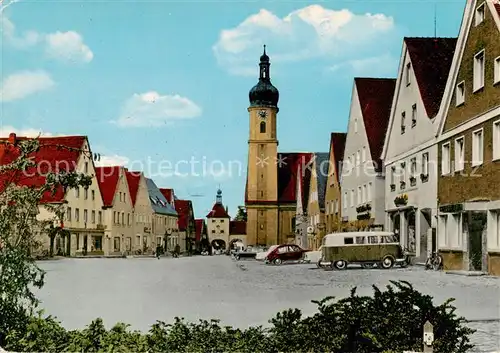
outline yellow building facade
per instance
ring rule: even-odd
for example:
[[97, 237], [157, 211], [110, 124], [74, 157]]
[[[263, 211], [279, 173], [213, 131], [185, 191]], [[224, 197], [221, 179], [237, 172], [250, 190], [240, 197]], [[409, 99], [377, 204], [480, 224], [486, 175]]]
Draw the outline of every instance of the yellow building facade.
[[271, 84], [270, 75], [270, 61], [264, 47], [264, 52], [260, 59], [260, 66], [259, 82], [249, 92], [250, 105], [248, 109], [249, 119], [248, 162], [245, 201], [247, 212], [247, 245], [260, 245], [267, 246], [295, 241], [296, 188], [297, 172], [300, 163], [307, 164], [311, 157], [310, 153], [278, 153], [277, 122], [279, 91]]

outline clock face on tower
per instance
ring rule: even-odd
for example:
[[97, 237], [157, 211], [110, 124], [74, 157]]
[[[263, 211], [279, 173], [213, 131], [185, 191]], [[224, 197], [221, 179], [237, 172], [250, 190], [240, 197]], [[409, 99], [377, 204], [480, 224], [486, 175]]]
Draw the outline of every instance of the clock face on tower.
[[267, 117], [267, 111], [265, 110], [260, 110], [259, 113], [260, 118], [263, 120], [265, 120]]

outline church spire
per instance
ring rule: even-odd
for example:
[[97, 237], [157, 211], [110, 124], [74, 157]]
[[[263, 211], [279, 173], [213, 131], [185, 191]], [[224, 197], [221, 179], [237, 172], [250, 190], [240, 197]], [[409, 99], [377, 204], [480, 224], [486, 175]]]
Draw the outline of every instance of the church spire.
[[263, 53], [260, 58], [260, 65], [259, 63], [260, 69], [260, 75], [259, 80], [263, 81], [270, 82], [270, 61], [269, 57], [266, 53], [266, 46], [264, 43], [263, 48]]
[[222, 190], [220, 188], [217, 190], [216, 203], [217, 204], [222, 204]]

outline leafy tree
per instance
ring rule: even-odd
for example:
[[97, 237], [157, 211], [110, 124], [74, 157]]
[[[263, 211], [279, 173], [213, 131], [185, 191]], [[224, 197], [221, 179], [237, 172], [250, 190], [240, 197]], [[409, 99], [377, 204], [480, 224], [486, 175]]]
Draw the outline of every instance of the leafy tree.
[[41, 237], [48, 236], [52, 238], [59, 234], [65, 235], [65, 231], [60, 227], [61, 216], [64, 212], [64, 205], [47, 205], [48, 210], [54, 214], [54, 218], [44, 219], [38, 219], [40, 202], [45, 193], [55, 193], [61, 186], [64, 190], [81, 186], [88, 187], [91, 183], [91, 178], [81, 174], [64, 170], [49, 170], [45, 176], [45, 181], [44, 185], [24, 186], [19, 186], [19, 181], [33, 176], [33, 172], [41, 170], [35, 161], [34, 155], [40, 150], [40, 139], [20, 140], [16, 145], [4, 140], [0, 144], [0, 278], [0, 346], [4, 345], [7, 334], [13, 330], [25, 329], [37, 305], [38, 301], [33, 292], [33, 288], [41, 288], [44, 281], [44, 272], [38, 268], [31, 253], [39, 249]]
[[245, 207], [243, 206], [238, 206], [238, 210], [236, 215], [234, 218], [235, 221], [247, 221], [247, 212]]

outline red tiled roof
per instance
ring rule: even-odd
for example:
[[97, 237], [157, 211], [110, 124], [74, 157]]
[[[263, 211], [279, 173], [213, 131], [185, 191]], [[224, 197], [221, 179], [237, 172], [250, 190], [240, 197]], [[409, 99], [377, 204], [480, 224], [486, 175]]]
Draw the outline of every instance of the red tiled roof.
[[204, 219], [196, 219], [195, 222], [196, 235], [195, 236], [195, 241], [200, 241], [205, 227], [205, 223]]
[[245, 235], [246, 233], [246, 221], [230, 221], [230, 235]]
[[375, 164], [376, 171], [380, 172], [382, 168], [382, 164], [380, 159], [384, 143], [387, 130], [395, 87], [396, 79], [382, 78], [355, 78], [355, 83], [361, 108], [372, 160]]
[[189, 222], [189, 215], [190, 211], [192, 208], [192, 204], [190, 200], [187, 200], [175, 199], [174, 203], [175, 205], [175, 210], [177, 211], [178, 215], [178, 230], [183, 231], [187, 230]]
[[132, 201], [132, 205], [135, 206], [136, 201], [140, 183], [142, 172], [134, 171], [129, 171], [125, 168], [124, 170], [129, 188], [130, 196]]
[[335, 165], [330, 167], [335, 167], [335, 175], [338, 183], [340, 181], [340, 176], [339, 167], [343, 160], [347, 133], [331, 133], [330, 149], [330, 153], [334, 152], [333, 153], [333, 161]]
[[[307, 165], [312, 158], [313, 153], [305, 152], [296, 152], [292, 153], [278, 153], [277, 158], [282, 163], [277, 163], [278, 183], [278, 203], [296, 203], [297, 199], [296, 191], [297, 183], [297, 175], [300, 171], [299, 167]], [[273, 200], [248, 200], [248, 187], [246, 184], [245, 195], [245, 204], [272, 204], [277, 202]]]
[[173, 189], [165, 188], [159, 188], [160, 191], [169, 203], [172, 203], [174, 200], [174, 191]]
[[437, 115], [441, 102], [450, 70], [457, 42], [457, 38], [411, 38], [405, 37], [404, 40], [406, 44], [413, 69], [418, 85], [419, 89], [428, 117], [432, 119]]
[[103, 201], [103, 206], [107, 207], [111, 207], [113, 204], [114, 197], [120, 176], [120, 166], [109, 166], [105, 167], [96, 167], [95, 170], [96, 176]]
[[304, 166], [308, 164], [312, 158], [313, 154], [311, 153], [279, 153], [277, 157], [285, 162], [280, 166], [278, 163], [278, 201], [281, 203], [295, 203], [297, 200], [296, 190], [297, 174], [299, 171], [299, 166]]
[[297, 170], [297, 174], [300, 179], [299, 179], [301, 184], [300, 185], [301, 189], [302, 207], [304, 212], [307, 212], [308, 201], [309, 197], [309, 190], [311, 179], [311, 168], [308, 168], [307, 165], [299, 165]]
[[[37, 165], [24, 171], [7, 172], [0, 174], [0, 189], [5, 188], [10, 183], [14, 183], [19, 186], [40, 187], [46, 183], [46, 175], [50, 172], [58, 173], [62, 171], [69, 172], [75, 172], [81, 154], [81, 150], [84, 144], [87, 140], [86, 136], [66, 136], [62, 137], [42, 137], [38, 138], [40, 145], [39, 150], [29, 155]], [[9, 164], [16, 160], [20, 154], [20, 150], [16, 145], [17, 141], [33, 139], [26, 137], [19, 137], [14, 134], [10, 134], [9, 138], [0, 138], [0, 164], [5, 165]], [[53, 192], [47, 192], [42, 196], [41, 203], [63, 202], [65, 197], [65, 190], [60, 186]]]
[[213, 206], [211, 211], [207, 214], [206, 218], [230, 218], [230, 217], [226, 211], [226, 210], [223, 205], [224, 204], [215, 203]]

